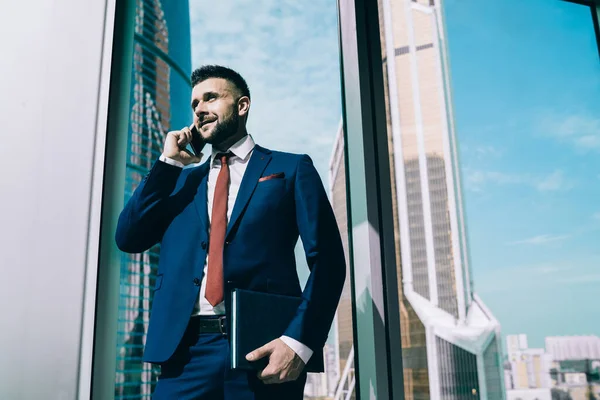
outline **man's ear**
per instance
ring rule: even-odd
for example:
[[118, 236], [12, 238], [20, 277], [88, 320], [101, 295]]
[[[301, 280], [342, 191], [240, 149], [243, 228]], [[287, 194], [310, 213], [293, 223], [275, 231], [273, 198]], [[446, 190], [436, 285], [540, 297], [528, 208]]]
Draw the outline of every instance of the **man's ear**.
[[248, 114], [250, 106], [250, 100], [248, 96], [242, 96], [238, 101], [238, 115], [241, 117], [246, 117]]

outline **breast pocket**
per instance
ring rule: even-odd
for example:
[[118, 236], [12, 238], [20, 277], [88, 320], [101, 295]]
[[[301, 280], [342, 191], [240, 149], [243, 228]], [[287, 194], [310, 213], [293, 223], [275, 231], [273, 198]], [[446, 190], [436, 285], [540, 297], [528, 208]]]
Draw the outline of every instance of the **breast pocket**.
[[254, 192], [253, 197], [254, 202], [257, 203], [259, 202], [265, 204], [276, 204], [284, 197], [286, 188], [286, 179], [272, 179], [258, 183]]

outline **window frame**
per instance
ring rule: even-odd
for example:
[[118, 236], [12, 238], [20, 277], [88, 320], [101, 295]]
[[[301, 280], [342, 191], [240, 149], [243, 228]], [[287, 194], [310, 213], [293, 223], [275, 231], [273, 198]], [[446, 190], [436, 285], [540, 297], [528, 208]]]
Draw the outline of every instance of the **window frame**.
[[[378, 398], [404, 399], [404, 392], [399, 305], [393, 222], [392, 193], [388, 155], [383, 72], [381, 66], [381, 51], [378, 3], [366, 0], [337, 0], [344, 143], [350, 259], [350, 274], [354, 344], [354, 360], [357, 398], [370, 398], [370, 389], [375, 388]], [[83, 318], [89, 328], [82, 329], [82, 346], [78, 382], [79, 395], [83, 398], [87, 393], [94, 398], [110, 397], [114, 394], [115, 348], [118, 313], [119, 271], [113, 267], [120, 254], [112, 238], [119, 210], [123, 207], [127, 133], [129, 91], [133, 46], [133, 0], [106, 0], [107, 8], [105, 39], [113, 42], [102, 55], [102, 62], [110, 64], [109, 82], [109, 95], [99, 99], [99, 110], [106, 109], [106, 131], [103, 172], [93, 179], [103, 182], [101, 198], [102, 212], [100, 234], [89, 241], [97, 241], [99, 248], [96, 269], [88, 267], [88, 279], [97, 278], [96, 287], [86, 288], [86, 298], [95, 300], [95, 304], [85, 308]], [[371, 305], [360, 315], [357, 309], [357, 278], [360, 268], [369, 273]], [[591, 12], [600, 56], [600, 0], [557, 0], [588, 6]], [[365, 222], [370, 229], [365, 237], [367, 242], [355, 246], [356, 232], [362, 234]], [[359, 268], [353, 264], [358, 259], [368, 262]]]

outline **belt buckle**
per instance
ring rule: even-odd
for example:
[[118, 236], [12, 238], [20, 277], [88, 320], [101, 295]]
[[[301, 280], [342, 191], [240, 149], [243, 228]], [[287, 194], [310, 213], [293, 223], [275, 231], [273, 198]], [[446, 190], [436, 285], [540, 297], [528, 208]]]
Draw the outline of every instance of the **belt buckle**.
[[226, 335], [226, 331], [225, 316], [222, 316], [218, 318], [219, 324], [219, 330], [222, 335]]

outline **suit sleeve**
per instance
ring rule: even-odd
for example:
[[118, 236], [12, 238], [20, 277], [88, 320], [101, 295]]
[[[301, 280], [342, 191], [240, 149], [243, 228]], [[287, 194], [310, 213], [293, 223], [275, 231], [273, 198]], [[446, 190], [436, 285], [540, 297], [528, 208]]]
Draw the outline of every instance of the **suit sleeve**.
[[301, 158], [297, 167], [294, 190], [295, 190], [296, 218], [300, 236], [302, 240], [310, 273], [308, 280], [302, 295], [303, 300], [295, 316], [284, 334], [304, 344], [314, 351], [321, 349], [324, 345], [335, 314], [345, 279], [346, 269], [344, 253], [339, 231], [336, 222], [332, 208], [320, 178], [310, 158], [306, 155]]
[[170, 211], [174, 208], [170, 206], [171, 194], [176, 186], [177, 180], [181, 173], [182, 169], [158, 160], [149, 173], [142, 181], [125, 206], [119, 217], [115, 238], [117, 245], [122, 251], [130, 253], [139, 253], [148, 249], [160, 241], [171, 220]]

